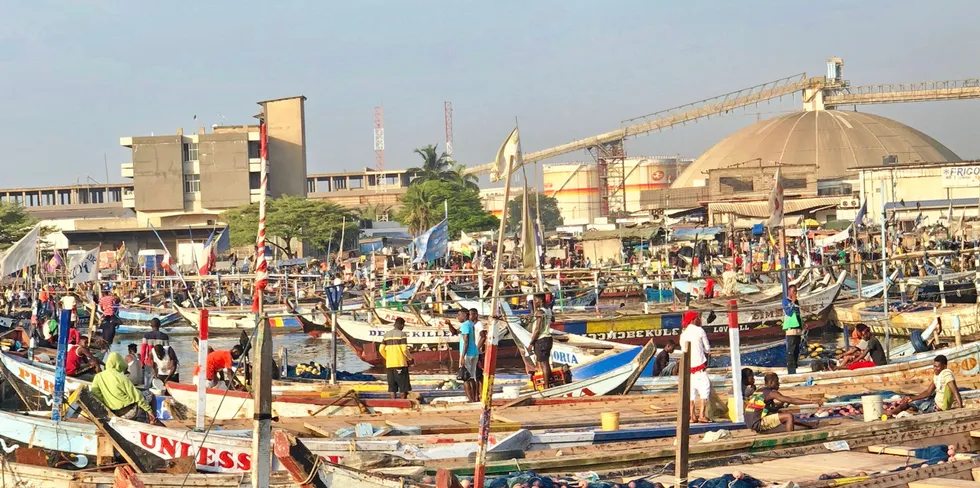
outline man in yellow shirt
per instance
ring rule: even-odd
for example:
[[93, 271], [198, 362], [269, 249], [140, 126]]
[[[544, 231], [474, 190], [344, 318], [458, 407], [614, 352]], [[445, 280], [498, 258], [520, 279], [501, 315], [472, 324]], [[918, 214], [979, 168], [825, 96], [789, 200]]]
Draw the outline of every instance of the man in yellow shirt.
[[383, 340], [379, 347], [379, 353], [385, 360], [388, 385], [388, 390], [392, 399], [400, 398], [405, 399], [411, 390], [409, 374], [409, 366], [414, 363], [408, 348], [407, 337], [403, 330], [405, 325], [404, 319], [398, 316], [394, 323], [394, 328], [385, 333]]

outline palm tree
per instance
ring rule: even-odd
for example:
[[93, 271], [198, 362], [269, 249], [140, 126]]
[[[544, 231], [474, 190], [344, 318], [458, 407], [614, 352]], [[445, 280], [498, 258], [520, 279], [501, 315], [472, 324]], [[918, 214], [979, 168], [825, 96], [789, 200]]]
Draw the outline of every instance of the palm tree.
[[355, 215], [361, 220], [365, 220], [378, 221], [387, 220], [393, 206], [382, 203], [376, 203], [374, 204], [367, 204], [354, 210]]
[[408, 227], [411, 234], [417, 234], [440, 222], [443, 217], [443, 207], [446, 196], [434, 194], [431, 185], [411, 185], [401, 199], [401, 207], [397, 215], [397, 220]]
[[444, 152], [438, 153], [438, 144], [416, 149], [413, 151], [422, 158], [423, 162], [422, 166], [408, 169], [409, 173], [413, 173], [417, 176], [412, 180], [411, 184], [415, 184], [430, 180], [443, 180], [446, 172], [451, 169], [453, 163], [451, 157]]
[[478, 178], [475, 174], [465, 174], [466, 166], [463, 164], [453, 161], [450, 169], [444, 173], [444, 180], [459, 184], [461, 186], [466, 190], [479, 191]]

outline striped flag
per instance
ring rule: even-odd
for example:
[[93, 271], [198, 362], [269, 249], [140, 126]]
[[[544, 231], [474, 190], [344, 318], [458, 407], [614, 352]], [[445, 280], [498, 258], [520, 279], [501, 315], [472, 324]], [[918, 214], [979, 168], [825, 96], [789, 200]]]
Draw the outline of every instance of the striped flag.
[[268, 153], [267, 140], [267, 126], [265, 120], [262, 120], [260, 126], [260, 155], [261, 159], [260, 182], [259, 220], [256, 244], [255, 294], [251, 310], [257, 314], [262, 298], [262, 292], [268, 284], [268, 276], [266, 256], [265, 227], [266, 212], [267, 176]]

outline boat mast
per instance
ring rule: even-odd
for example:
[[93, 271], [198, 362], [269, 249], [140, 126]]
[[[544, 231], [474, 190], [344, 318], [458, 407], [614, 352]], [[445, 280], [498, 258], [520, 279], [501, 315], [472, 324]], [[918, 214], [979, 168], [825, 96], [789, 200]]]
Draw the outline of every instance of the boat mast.
[[[482, 411], [479, 424], [479, 432], [474, 473], [474, 488], [483, 488], [486, 466], [486, 456], [490, 431], [493, 385], [496, 359], [497, 325], [496, 321], [491, 318], [489, 322], [484, 369], [485, 379], [483, 384], [482, 399]], [[520, 139], [516, 127], [498, 154], [498, 160], [506, 156], [504, 200], [500, 221], [496, 256], [492, 281], [492, 289], [491, 298], [493, 305], [491, 311], [492, 316], [503, 309], [500, 294], [501, 259], [504, 252], [504, 236], [510, 192], [510, 185], [514, 159], [518, 159], [518, 164], [523, 165], [519, 142], [516, 142], [517, 148], [515, 155], [506, 155], [506, 149], [514, 138]]]
[[260, 154], [261, 158], [259, 218], [256, 247], [255, 289], [252, 310], [255, 317], [256, 336], [255, 340], [252, 379], [254, 405], [253, 409], [255, 413], [253, 431], [251, 484], [254, 488], [268, 486], [271, 474], [271, 405], [272, 351], [271, 332], [268, 321], [264, 316], [263, 291], [268, 282], [265, 233], [265, 215], [268, 184], [267, 167], [268, 163], [267, 126], [264, 117], [260, 122]]

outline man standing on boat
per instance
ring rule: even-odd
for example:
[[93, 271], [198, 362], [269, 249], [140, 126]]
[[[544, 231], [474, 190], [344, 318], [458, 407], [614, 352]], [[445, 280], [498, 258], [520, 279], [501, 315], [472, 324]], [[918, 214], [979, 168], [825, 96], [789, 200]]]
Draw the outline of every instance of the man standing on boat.
[[409, 366], [414, 362], [408, 349], [407, 337], [403, 330], [405, 325], [404, 317], [396, 317], [392, 329], [386, 332], [379, 347], [379, 354], [385, 359], [385, 363], [387, 376], [388, 390], [392, 399], [400, 398], [405, 399], [411, 390], [410, 381]]
[[783, 298], [782, 305], [784, 313], [784, 318], [782, 328], [785, 333], [786, 340], [787, 370], [788, 374], [796, 374], [801, 347], [803, 324], [796, 285], [792, 284], [787, 287], [787, 296]]
[[457, 315], [457, 319], [460, 323], [459, 332], [459, 356], [460, 354], [459, 367], [462, 371], [465, 367], [466, 373], [464, 383], [464, 390], [467, 397], [470, 402], [475, 402], [479, 401], [476, 379], [478, 374], [478, 365], [479, 351], [476, 344], [476, 335], [473, 322], [469, 320], [469, 314], [467, 310], [461, 309]]
[[702, 327], [700, 315], [694, 311], [688, 311], [683, 315], [682, 322], [683, 331], [680, 336], [681, 347], [687, 342], [690, 351], [691, 413], [692, 422], [711, 423], [706, 414], [708, 398], [711, 389], [710, 380], [706, 370], [710, 347], [706, 334]]
[[531, 333], [530, 342], [534, 353], [537, 371], [542, 374], [542, 380], [544, 389], [550, 388], [551, 376], [550, 358], [553, 345], [553, 339], [551, 333], [551, 313], [546, 308], [544, 302], [546, 296], [542, 293], [537, 293], [532, 301], [532, 315], [534, 320]]

